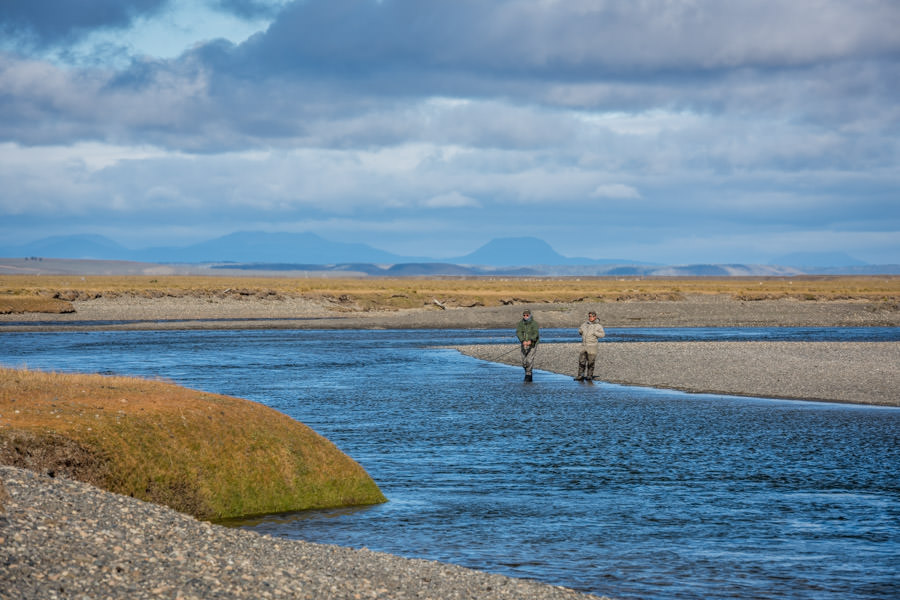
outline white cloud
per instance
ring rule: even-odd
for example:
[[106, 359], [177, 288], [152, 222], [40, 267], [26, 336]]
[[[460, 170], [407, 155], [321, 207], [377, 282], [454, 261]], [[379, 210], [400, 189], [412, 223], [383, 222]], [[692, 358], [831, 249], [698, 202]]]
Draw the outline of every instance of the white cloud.
[[638, 199], [642, 197], [636, 188], [623, 184], [604, 184], [596, 187], [591, 195], [592, 197], [601, 198], [626, 199]]
[[457, 208], [470, 207], [477, 208], [481, 206], [479, 202], [475, 199], [460, 193], [456, 191], [451, 192], [434, 196], [424, 201], [422, 205], [429, 208]]

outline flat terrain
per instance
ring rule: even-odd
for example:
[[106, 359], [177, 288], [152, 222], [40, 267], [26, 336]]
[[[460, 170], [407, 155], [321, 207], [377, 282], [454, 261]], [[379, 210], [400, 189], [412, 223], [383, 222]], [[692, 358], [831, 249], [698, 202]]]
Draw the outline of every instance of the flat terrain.
[[577, 327], [587, 310], [596, 310], [603, 325], [613, 327], [642, 326], [900, 326], [900, 277], [711, 278], [707, 279], [654, 278], [650, 279], [581, 278], [548, 279], [530, 278], [418, 279], [235, 278], [187, 276], [92, 276], [88, 277], [0, 275], [0, 322], [6, 330], [64, 327], [161, 328], [505, 328], [516, 322], [524, 306], [533, 309], [544, 327]]
[[[0, 275], [0, 301], [19, 308], [0, 312], [0, 336], [3, 331], [102, 329], [232, 329], [257, 328], [356, 329], [413, 329], [417, 328], [510, 329], [510, 335], [525, 306], [531, 309], [542, 328], [577, 328], [591, 309], [605, 327], [900, 327], [900, 277], [709, 278], [705, 279], [658, 278], [644, 279], [587, 278], [359, 279], [231, 278], [190, 276], [52, 276]], [[705, 392], [894, 405], [900, 405], [898, 343], [691, 343], [604, 344], [595, 375], [603, 381]], [[574, 374], [574, 348], [542, 346], [537, 368]], [[55, 312], [45, 304], [50, 300], [64, 304], [65, 312]], [[474, 355], [490, 359], [494, 350], [465, 350]], [[20, 307], [34, 301], [42, 312], [22, 311]]]

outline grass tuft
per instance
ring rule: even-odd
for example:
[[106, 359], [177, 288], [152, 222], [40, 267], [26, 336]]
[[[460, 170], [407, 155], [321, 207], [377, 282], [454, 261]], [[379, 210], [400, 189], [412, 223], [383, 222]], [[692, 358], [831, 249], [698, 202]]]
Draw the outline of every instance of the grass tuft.
[[251, 401], [192, 390], [167, 382], [121, 377], [52, 373], [0, 368], [0, 463], [82, 480], [117, 493], [165, 505], [199, 518], [216, 519], [305, 509], [381, 503], [385, 498], [363, 468], [310, 428], [273, 409]]

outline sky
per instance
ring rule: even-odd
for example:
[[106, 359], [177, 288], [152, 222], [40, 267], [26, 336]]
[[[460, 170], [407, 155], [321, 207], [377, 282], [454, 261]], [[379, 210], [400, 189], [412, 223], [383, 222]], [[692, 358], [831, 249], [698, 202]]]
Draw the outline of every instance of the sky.
[[0, 245], [22, 244], [53, 235], [100, 234], [131, 248], [195, 243], [239, 231], [313, 232], [329, 240], [364, 243], [405, 256], [451, 257], [466, 254], [495, 238], [537, 236], [565, 256], [666, 263], [769, 263], [792, 252], [837, 252], [873, 264], [900, 263], [900, 2], [892, 0], [372, 0], [3, 0], [0, 8]]

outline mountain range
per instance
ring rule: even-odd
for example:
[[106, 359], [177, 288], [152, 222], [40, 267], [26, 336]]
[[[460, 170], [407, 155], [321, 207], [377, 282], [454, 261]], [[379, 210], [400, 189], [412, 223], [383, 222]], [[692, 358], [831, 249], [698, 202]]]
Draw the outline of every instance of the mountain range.
[[334, 242], [313, 233], [236, 232], [217, 238], [182, 247], [163, 246], [140, 249], [129, 249], [103, 236], [97, 235], [77, 235], [48, 237], [31, 243], [13, 247], [0, 247], [0, 256], [15, 257], [46, 257], [76, 259], [121, 260], [160, 263], [264, 263], [322, 265], [350, 263], [389, 264], [416, 263], [445, 263], [465, 265], [496, 266], [621, 264], [641, 264], [634, 261], [566, 257], [556, 252], [548, 243], [536, 238], [505, 238], [492, 240], [472, 253], [462, 256], [440, 260], [429, 257], [413, 257], [396, 255], [365, 244]]
[[313, 233], [236, 232], [221, 237], [182, 247], [166, 246], [130, 249], [101, 235], [74, 235], [50, 237], [17, 246], [0, 246], [0, 256], [113, 261], [128, 261], [159, 264], [206, 265], [211, 268], [274, 271], [349, 271], [378, 275], [469, 275], [492, 274], [533, 275], [696, 275], [787, 275], [799, 273], [895, 273], [900, 271], [898, 265], [879, 266], [869, 265], [844, 254], [832, 253], [799, 253], [782, 257], [773, 265], [735, 265], [714, 264], [679, 266], [660, 265], [624, 259], [598, 259], [562, 256], [542, 239], [527, 237], [494, 239], [471, 253], [457, 257], [441, 259], [401, 256], [360, 243], [346, 243], [331, 241]]

